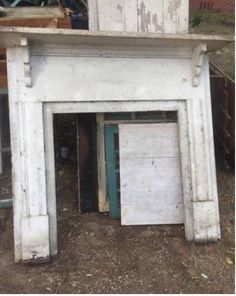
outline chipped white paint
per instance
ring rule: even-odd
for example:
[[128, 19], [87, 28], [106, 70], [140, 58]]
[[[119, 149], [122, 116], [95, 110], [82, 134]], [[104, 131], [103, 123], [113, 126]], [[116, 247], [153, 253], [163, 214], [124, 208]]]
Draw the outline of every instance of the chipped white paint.
[[49, 230], [48, 220], [48, 216], [44, 216], [40, 216], [23, 217], [22, 220], [22, 261], [36, 260], [40, 260], [44, 262], [49, 259], [49, 235], [48, 228]]
[[156, 124], [119, 124], [120, 167], [121, 191], [121, 221], [122, 225], [155, 224], [179, 224], [184, 223], [183, 200], [183, 195], [181, 181], [179, 142], [178, 129], [177, 123], [160, 123]]
[[189, 8], [189, 0], [108, 0], [88, 0], [89, 10], [89, 26], [90, 30], [111, 31], [139, 32], [162, 33], [179, 33], [183, 34], [188, 32]]
[[[194, 239], [199, 242], [213, 241], [217, 241], [217, 237], [220, 237], [220, 228], [219, 219], [215, 218], [218, 217], [217, 209], [213, 201], [206, 201], [204, 202], [194, 202], [193, 204], [194, 224]], [[212, 223], [213, 220], [216, 223]]]
[[[70, 101], [98, 101], [147, 100], [165, 100], [188, 99], [190, 95], [197, 99], [204, 95], [204, 89], [200, 87], [193, 91], [192, 82], [191, 59], [183, 59], [176, 57], [162, 59], [154, 57], [147, 58], [143, 57], [136, 58], [130, 57], [103, 57], [63, 57], [63, 65], [61, 65], [61, 57], [53, 56], [32, 56], [31, 62], [33, 73], [33, 83], [34, 87], [26, 89], [23, 95], [23, 100], [28, 100], [29, 96], [34, 101], [38, 101], [38, 97], [44, 102], [51, 101], [63, 102], [65, 100], [64, 89], [70, 89]], [[71, 76], [64, 76], [64, 73], [71, 73]], [[54, 76], [53, 82], [47, 78]], [[91, 78], [93, 82], [93, 87], [91, 87]], [[153, 83], [153, 81], [159, 81], [159, 83]], [[171, 71], [174, 67], [175, 71]], [[56, 71], [57, 75], [53, 75]]]
[[[22, 36], [27, 37], [31, 45], [34, 45], [34, 49], [38, 43], [41, 49], [49, 48], [56, 54], [60, 48], [61, 55], [68, 55], [68, 49], [71, 50], [70, 55], [74, 55], [74, 53], [80, 54], [82, 49], [85, 54], [87, 49], [91, 52], [94, 46], [100, 46], [100, 49], [106, 52], [111, 48], [113, 48], [113, 54], [115, 46], [118, 50], [122, 49], [122, 45], [126, 50], [130, 47], [130, 50], [143, 47], [146, 51], [147, 54], [157, 50], [157, 55], [162, 51], [158, 48], [167, 49], [172, 47], [194, 49], [199, 43], [206, 43], [208, 52], [218, 50], [235, 40], [233, 36], [215, 35], [189, 34], [170, 34], [131, 32], [109, 32], [78, 30], [38, 28], [8, 27], [0, 27], [0, 42], [1, 46], [8, 47], [20, 46]], [[93, 53], [98, 54], [97, 48]], [[52, 50], [56, 47], [56, 51]]]
[[[8, 44], [7, 55], [13, 172], [14, 222], [15, 260], [18, 261], [51, 256], [57, 254], [57, 234], [55, 180], [53, 139], [53, 113], [120, 112], [167, 110], [176, 110], [178, 114], [178, 122], [182, 184], [182, 198], [184, 206], [184, 221], [187, 240], [204, 241], [217, 240], [220, 236], [218, 204], [214, 157], [209, 78], [208, 58], [204, 55], [198, 87], [192, 87], [192, 63], [193, 49], [205, 39], [212, 49], [228, 41], [206, 37], [168, 37], [152, 36], [156, 34], [139, 35], [102, 33], [79, 32], [48, 30], [44, 33], [35, 29], [13, 29], [0, 28], [0, 40]], [[30, 56], [32, 87], [27, 87], [25, 83], [24, 58], [20, 41], [23, 34], [31, 45]], [[40, 227], [41, 239], [34, 235]], [[37, 226], [39, 220], [41, 225]]]
[[24, 65], [24, 67], [25, 83], [27, 87], [31, 87], [32, 85], [31, 70], [30, 61], [30, 57], [29, 46], [27, 38], [23, 37], [21, 39], [22, 52], [22, 56]]
[[203, 66], [204, 56], [207, 51], [207, 45], [202, 43], [201, 42], [193, 51], [192, 64], [193, 86], [198, 86], [200, 78], [201, 70], [202, 64]]

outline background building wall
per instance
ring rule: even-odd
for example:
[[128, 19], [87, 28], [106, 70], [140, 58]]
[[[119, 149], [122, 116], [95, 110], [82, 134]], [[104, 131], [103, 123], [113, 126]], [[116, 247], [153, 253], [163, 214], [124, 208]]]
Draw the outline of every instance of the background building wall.
[[235, 9], [235, 0], [191, 0], [190, 3], [190, 8], [195, 9], [201, 9], [205, 10], [206, 9], [213, 10], [217, 10], [227, 12], [236, 10]]

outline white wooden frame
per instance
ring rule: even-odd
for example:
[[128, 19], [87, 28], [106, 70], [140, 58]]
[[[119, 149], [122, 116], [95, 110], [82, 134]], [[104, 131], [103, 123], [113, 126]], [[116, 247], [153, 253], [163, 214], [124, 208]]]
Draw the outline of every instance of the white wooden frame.
[[[23, 260], [46, 259], [57, 253], [57, 237], [54, 160], [52, 134], [53, 136], [53, 113], [89, 113], [151, 111], [159, 110], [168, 111], [178, 111], [179, 132], [185, 216], [185, 231], [187, 239], [202, 242], [215, 241], [220, 238], [219, 216], [214, 153], [208, 60], [203, 50], [192, 52], [201, 43], [207, 43], [208, 48], [214, 49], [230, 41], [219, 37], [173, 36], [162, 36], [153, 34], [101, 33], [47, 30], [46, 32], [39, 29], [0, 28], [0, 38], [7, 46], [9, 98], [11, 132], [14, 209], [14, 226], [15, 258], [16, 262]], [[145, 92], [132, 92], [143, 80], [140, 71], [135, 73], [138, 80], [134, 81], [133, 75], [125, 76], [131, 70], [121, 67], [126, 80], [122, 80], [122, 92], [115, 96], [116, 83], [121, 77], [105, 71], [108, 64], [101, 70], [109, 75], [105, 80], [113, 82], [113, 89], [107, 84], [104, 92], [104, 84], [100, 83], [99, 70], [95, 76], [86, 71], [93, 58], [103, 62], [115, 57], [123, 66], [131, 58], [139, 68], [148, 70], [143, 88]], [[81, 70], [86, 79], [94, 84], [92, 91], [99, 89], [100, 93], [97, 97], [92, 93], [87, 94], [87, 85], [82, 83], [78, 86], [77, 69]], [[58, 69], [70, 78], [66, 80], [51, 79], [54, 68], [49, 62], [52, 58], [57, 60]], [[86, 56], [84, 67], [75, 66], [73, 76], [68, 68], [79, 61]], [[172, 75], [170, 86], [169, 90], [165, 85], [165, 75]], [[198, 83], [193, 87], [191, 78], [195, 75], [200, 78]], [[105, 198], [100, 196], [100, 210], [104, 205]], [[22, 37], [29, 37], [29, 42], [21, 44]], [[193, 73], [191, 69], [192, 62], [199, 69]], [[59, 65], [60, 58], [65, 58], [63, 65]], [[158, 78], [164, 84], [155, 85]], [[82, 88], [79, 96], [77, 96], [78, 87]], [[175, 72], [172, 71], [172, 64], [177, 67]], [[156, 63], [149, 62], [151, 58], [156, 59]], [[74, 62], [69, 65], [67, 57]], [[164, 67], [159, 66], [162, 60]], [[160, 69], [165, 69], [164, 75]]]
[[[154, 111], [162, 110], [163, 111], [178, 111], [178, 118], [181, 158], [181, 166], [183, 186], [183, 195], [185, 218], [185, 231], [186, 239], [199, 241], [203, 240], [215, 240], [221, 236], [218, 232], [217, 236], [205, 238], [200, 236], [196, 233], [199, 221], [196, 220], [196, 216], [202, 214], [193, 212], [199, 206], [199, 202], [195, 197], [194, 201], [194, 187], [193, 185], [196, 181], [193, 167], [197, 160], [195, 154], [190, 152], [188, 143], [193, 135], [192, 125], [190, 121], [192, 117], [191, 101], [151, 101], [147, 102], [131, 102], [127, 104], [127, 102], [114, 102], [107, 104], [107, 102], [83, 102], [51, 103], [44, 103], [43, 107], [44, 111], [45, 141], [47, 181], [47, 202], [49, 218], [50, 231], [50, 251], [51, 255], [55, 255], [57, 252], [57, 236], [56, 213], [55, 175], [54, 157], [53, 132], [53, 114], [58, 113], [81, 113], [92, 112], [96, 113], [111, 112], [121, 112]], [[217, 210], [215, 220], [218, 221]], [[193, 164], [192, 168], [189, 167], [189, 163]]]
[[[106, 112], [167, 111], [178, 111], [183, 192], [184, 198], [185, 224], [186, 240], [203, 241], [214, 241], [220, 238], [218, 203], [216, 185], [212, 125], [211, 118], [211, 108], [209, 88], [209, 79], [205, 81], [206, 97], [199, 99], [171, 100], [119, 101], [108, 101], [48, 102], [20, 102], [14, 104], [15, 93], [10, 89], [11, 130], [13, 161], [13, 174], [17, 173], [19, 166], [24, 174], [19, 175], [21, 180], [14, 178], [13, 189], [15, 194], [14, 205], [15, 257], [16, 262], [32, 258], [32, 251], [35, 244], [39, 245], [38, 253], [43, 257], [57, 255], [57, 234], [55, 180], [53, 136], [53, 113], [80, 113], [93, 112], [99, 114]], [[39, 183], [34, 183], [32, 200], [27, 198], [29, 194], [28, 186], [32, 186], [27, 179], [35, 177], [33, 168], [28, 166], [29, 157], [32, 157], [31, 167], [35, 161], [45, 165], [46, 177], [43, 172], [44, 168], [40, 169], [40, 174], [37, 178]], [[17, 75], [9, 66], [10, 84], [15, 85]], [[41, 132], [36, 142], [32, 142], [32, 132], [37, 129]], [[26, 147], [30, 144], [29, 150], [24, 156], [18, 151], [26, 149], [22, 141], [26, 141]], [[20, 137], [14, 133], [20, 122], [22, 128]], [[44, 234], [44, 238], [35, 238], [33, 234], [38, 231]], [[36, 156], [33, 151], [39, 147], [42, 147], [40, 154]], [[32, 225], [25, 233], [25, 225]], [[38, 225], [44, 225], [43, 229], [38, 229]], [[22, 194], [22, 186], [26, 191]], [[21, 161], [22, 155], [26, 160]], [[33, 172], [29, 175], [29, 169]], [[33, 246], [30, 241], [34, 241]]]

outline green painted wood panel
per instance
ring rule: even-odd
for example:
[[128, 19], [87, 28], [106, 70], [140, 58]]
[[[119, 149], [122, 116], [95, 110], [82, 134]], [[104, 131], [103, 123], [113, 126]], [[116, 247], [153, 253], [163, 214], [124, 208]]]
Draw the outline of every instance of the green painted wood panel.
[[119, 142], [118, 125], [109, 125], [105, 127], [105, 136], [106, 158], [106, 164], [107, 180], [107, 184], [109, 203], [110, 210], [109, 213], [111, 218], [120, 218], [120, 181], [119, 158]]
[[13, 203], [12, 199], [6, 199], [4, 200], [0, 200], [0, 209], [3, 208], [12, 208], [12, 203]]

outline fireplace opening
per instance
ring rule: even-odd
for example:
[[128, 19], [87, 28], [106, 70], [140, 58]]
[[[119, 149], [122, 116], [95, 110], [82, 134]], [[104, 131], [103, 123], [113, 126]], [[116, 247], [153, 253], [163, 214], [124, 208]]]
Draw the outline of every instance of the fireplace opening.
[[97, 195], [97, 165], [96, 134], [96, 115], [91, 113], [84, 114], [54, 114], [54, 135], [56, 182], [57, 208], [58, 216], [64, 212], [73, 211], [80, 213], [84, 213], [97, 211], [98, 206]]

